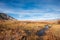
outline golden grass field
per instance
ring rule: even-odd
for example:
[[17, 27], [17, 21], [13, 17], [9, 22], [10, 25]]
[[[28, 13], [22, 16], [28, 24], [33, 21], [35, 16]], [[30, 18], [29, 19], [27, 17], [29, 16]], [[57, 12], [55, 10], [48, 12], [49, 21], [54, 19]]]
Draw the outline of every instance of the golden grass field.
[[[59, 23], [57, 22], [58, 23], [52, 22], [39, 22], [25, 21], [0, 21], [0, 40], [60, 40], [60, 21]], [[45, 26], [46, 25], [50, 25], [52, 27], [50, 28], [49, 29], [45, 31], [45, 35], [41, 36], [37, 35], [38, 31], [43, 29]]]

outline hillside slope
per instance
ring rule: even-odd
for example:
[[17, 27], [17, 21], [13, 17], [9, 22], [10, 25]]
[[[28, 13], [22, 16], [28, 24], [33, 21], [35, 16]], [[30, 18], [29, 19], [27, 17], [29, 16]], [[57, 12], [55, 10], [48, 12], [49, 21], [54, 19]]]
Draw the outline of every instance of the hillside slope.
[[0, 20], [14, 20], [16, 19], [4, 13], [0, 13]]

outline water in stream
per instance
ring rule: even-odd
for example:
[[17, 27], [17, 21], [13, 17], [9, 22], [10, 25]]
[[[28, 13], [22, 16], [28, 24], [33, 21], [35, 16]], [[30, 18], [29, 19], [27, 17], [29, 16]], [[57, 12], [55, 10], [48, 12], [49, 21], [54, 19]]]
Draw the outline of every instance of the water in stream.
[[46, 26], [41, 30], [40, 29], [37, 33], [38, 36], [44, 36], [46, 34], [45, 31], [49, 30], [50, 27], [48, 25], [44, 25]]

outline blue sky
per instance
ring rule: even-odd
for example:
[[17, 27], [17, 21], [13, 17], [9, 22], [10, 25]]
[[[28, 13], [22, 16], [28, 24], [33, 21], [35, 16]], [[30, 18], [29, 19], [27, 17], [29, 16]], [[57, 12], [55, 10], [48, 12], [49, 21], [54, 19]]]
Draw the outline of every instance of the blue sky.
[[19, 20], [45, 20], [56, 19], [60, 19], [60, 0], [0, 0], [0, 12], [6, 13], [11, 16]]

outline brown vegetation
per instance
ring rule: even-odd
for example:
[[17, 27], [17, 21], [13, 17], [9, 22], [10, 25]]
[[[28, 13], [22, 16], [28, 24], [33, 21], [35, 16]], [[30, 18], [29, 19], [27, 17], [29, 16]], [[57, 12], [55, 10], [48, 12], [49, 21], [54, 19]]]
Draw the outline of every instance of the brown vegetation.
[[[20, 21], [22, 22], [18, 21], [3, 21], [5, 22], [1, 21], [0, 22], [0, 40], [60, 40], [60, 25], [58, 24], [52, 24], [39, 22], [24, 22]], [[48, 25], [46, 24], [51, 25], [51, 29], [50, 27], [49, 29], [45, 31], [45, 35], [41, 36], [37, 35], [36, 33], [40, 30], [41, 30], [46, 26], [44, 25]]]

